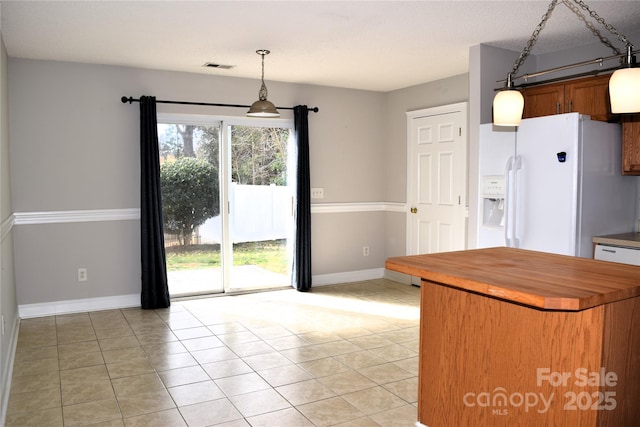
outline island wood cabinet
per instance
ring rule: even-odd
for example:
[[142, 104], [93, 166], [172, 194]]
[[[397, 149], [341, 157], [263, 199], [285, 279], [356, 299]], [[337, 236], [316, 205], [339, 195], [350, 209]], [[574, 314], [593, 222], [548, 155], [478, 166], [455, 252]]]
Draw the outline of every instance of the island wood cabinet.
[[486, 427], [548, 426], [581, 427], [601, 426], [636, 427], [640, 425], [640, 273], [640, 267], [511, 248], [491, 248], [393, 258], [387, 259], [386, 268], [422, 278], [418, 400], [418, 425], [433, 427], [465, 426]]
[[603, 75], [532, 87], [523, 89], [524, 105], [523, 118], [528, 118], [565, 113], [576, 112], [591, 116], [591, 120], [608, 121], [612, 120], [608, 91], [608, 86], [610, 75]]

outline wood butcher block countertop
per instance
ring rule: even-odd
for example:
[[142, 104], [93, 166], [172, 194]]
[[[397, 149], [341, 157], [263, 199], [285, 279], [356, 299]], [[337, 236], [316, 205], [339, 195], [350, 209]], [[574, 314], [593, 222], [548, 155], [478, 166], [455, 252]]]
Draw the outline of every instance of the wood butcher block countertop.
[[426, 280], [546, 310], [562, 310], [577, 311], [621, 300], [640, 296], [640, 267], [576, 257], [559, 255], [512, 248], [500, 247], [421, 255], [389, 258], [386, 262], [387, 269], [419, 277]]

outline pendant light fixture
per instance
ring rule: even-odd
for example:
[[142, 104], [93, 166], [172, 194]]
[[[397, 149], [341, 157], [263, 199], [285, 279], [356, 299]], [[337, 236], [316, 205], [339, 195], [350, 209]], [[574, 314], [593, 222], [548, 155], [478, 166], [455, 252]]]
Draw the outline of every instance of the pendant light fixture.
[[498, 92], [494, 98], [493, 105], [493, 112], [494, 124], [498, 126], [519, 126], [521, 122], [524, 105], [524, 98], [520, 91], [513, 89], [512, 76], [508, 74], [505, 90]]
[[615, 71], [612, 75], [609, 82], [609, 88], [612, 113], [633, 113], [640, 112], [640, 68], [636, 68], [636, 59], [632, 51], [632, 45], [628, 44], [626, 56], [624, 62], [624, 67]]
[[259, 91], [259, 99], [252, 104], [246, 115], [252, 117], [265, 117], [269, 118], [280, 117], [280, 114], [274, 104], [267, 100], [268, 91], [264, 81], [264, 59], [266, 55], [270, 54], [270, 51], [265, 49], [260, 49], [255, 52], [262, 57], [262, 64], [261, 87]]
[[623, 59], [623, 68], [615, 71], [610, 80], [610, 100], [613, 113], [627, 113], [640, 112], [640, 68], [635, 68], [635, 58], [633, 54], [633, 45], [611, 25], [606, 23], [601, 17], [581, 0], [552, 0], [540, 23], [536, 27], [526, 45], [507, 76], [505, 87], [496, 94], [493, 103], [493, 125], [498, 126], [519, 126], [521, 121], [524, 108], [524, 99], [521, 93], [513, 87], [513, 80], [531, 77], [534, 75], [516, 76], [517, 71], [529, 55], [548, 19], [558, 3], [560, 1], [582, 20], [587, 20], [580, 10], [584, 10], [587, 14], [618, 38], [626, 46], [627, 54], [623, 54], [616, 48], [592, 25], [588, 25], [592, 32], [601, 42], [614, 51], [615, 55], [607, 58], [599, 58], [595, 60], [569, 65], [535, 73], [535, 77], [553, 72], [594, 63], [600, 63], [604, 60], [615, 59]]

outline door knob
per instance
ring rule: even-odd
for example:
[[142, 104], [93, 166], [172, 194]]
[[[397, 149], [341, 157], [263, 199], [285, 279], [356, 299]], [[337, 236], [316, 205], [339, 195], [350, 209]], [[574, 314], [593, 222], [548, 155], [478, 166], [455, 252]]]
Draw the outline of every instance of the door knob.
[[418, 209], [416, 207], [412, 207], [410, 210], [410, 212], [414, 214], [418, 212]]

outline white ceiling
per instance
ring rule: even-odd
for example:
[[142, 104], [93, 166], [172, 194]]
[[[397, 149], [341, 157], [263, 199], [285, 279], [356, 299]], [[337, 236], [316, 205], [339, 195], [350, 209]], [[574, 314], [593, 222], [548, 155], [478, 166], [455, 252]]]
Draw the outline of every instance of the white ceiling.
[[[116, 65], [252, 78], [260, 78], [260, 58], [254, 51], [262, 48], [271, 50], [265, 61], [265, 80], [388, 91], [468, 72], [468, 48], [481, 42], [520, 52], [547, 8], [550, 1], [245, 1], [159, 1], [61, 1], [1, 0], [1, 29], [9, 56], [14, 57]], [[532, 53], [537, 54], [598, 42], [589, 29], [560, 1]], [[588, 5], [624, 35], [637, 30], [640, 19], [640, 1], [588, 1]], [[232, 70], [206, 69], [201, 66], [206, 62], [236, 65]], [[624, 45], [604, 29], [603, 33], [620, 49]]]

